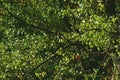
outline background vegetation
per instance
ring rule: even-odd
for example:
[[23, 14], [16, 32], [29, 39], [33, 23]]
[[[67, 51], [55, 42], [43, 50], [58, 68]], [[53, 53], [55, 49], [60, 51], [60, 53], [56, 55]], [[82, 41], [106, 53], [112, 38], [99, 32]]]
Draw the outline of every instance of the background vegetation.
[[116, 80], [120, 79], [120, 39], [120, 0], [0, 0], [0, 79], [3, 80], [112, 80]]

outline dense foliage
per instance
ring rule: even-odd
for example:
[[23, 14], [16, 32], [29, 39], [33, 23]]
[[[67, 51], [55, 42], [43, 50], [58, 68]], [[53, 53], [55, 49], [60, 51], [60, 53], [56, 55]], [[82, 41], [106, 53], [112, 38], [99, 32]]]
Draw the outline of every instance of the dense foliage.
[[120, 65], [120, 11], [120, 0], [0, 0], [0, 79], [3, 80], [112, 80], [110, 79], [116, 80], [120, 79], [120, 73], [119, 69]]

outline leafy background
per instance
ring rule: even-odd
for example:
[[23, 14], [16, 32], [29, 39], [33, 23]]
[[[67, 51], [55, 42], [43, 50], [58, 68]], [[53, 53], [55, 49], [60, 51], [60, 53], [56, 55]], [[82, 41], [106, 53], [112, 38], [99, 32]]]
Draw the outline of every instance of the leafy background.
[[119, 19], [120, 15], [119, 13], [120, 11], [119, 0], [61, 0], [0, 0], [0, 79], [7, 80], [112, 80], [110, 79], [116, 80], [120, 79], [119, 66], [120, 68], [120, 23]]

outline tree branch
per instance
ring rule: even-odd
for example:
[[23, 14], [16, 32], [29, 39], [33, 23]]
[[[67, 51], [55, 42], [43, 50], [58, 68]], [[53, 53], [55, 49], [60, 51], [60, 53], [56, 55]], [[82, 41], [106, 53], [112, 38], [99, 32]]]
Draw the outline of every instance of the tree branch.
[[[4, 5], [2, 5], [4, 9], [7, 11], [8, 14], [10, 15], [6, 15], [7, 16], [15, 18], [16, 20], [23, 22], [25, 24], [31, 27], [31, 28], [34, 28], [34, 29], [40, 29], [41, 31], [44, 31], [45, 33], [49, 35], [51, 34], [54, 34], [55, 33], [49, 30], [41, 27], [41, 26], [34, 25], [25, 21], [27, 21], [14, 14], [10, 11]], [[5, 14], [4, 15], [5, 15]]]
[[64, 50], [67, 46], [68, 48], [68, 45], [63, 45], [65, 44], [60, 43], [58, 47], [51, 52], [51, 54], [54, 54], [52, 55], [42, 62], [38, 64], [38, 65], [34, 67], [28, 72], [24, 72], [23, 77], [24, 77], [28, 74], [34, 73], [39, 67], [47, 62], [57, 56], [59, 55], [55, 52], [58, 50], [62, 47]]

